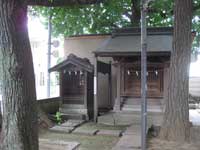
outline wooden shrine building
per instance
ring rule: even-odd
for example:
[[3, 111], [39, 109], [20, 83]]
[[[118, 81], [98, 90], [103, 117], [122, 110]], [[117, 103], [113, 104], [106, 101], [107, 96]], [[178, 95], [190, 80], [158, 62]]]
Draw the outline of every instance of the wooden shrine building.
[[93, 112], [94, 108], [93, 103], [93, 74], [94, 76], [93, 69], [94, 71], [93, 66], [87, 58], [82, 59], [72, 54], [70, 54], [67, 58], [67, 59], [53, 67], [48, 70], [51, 72], [55, 71], [59, 73], [60, 81], [60, 96], [62, 100], [62, 104], [60, 108], [60, 112], [64, 115], [63, 116], [67, 118], [80, 119], [88, 120], [93, 118]]
[[[101, 63], [105, 57], [112, 59], [112, 72], [114, 78], [112, 80], [114, 83], [112, 88], [116, 93], [114, 99], [113, 107], [115, 111], [140, 110], [141, 106], [141, 39], [140, 28], [127, 28], [123, 29], [116, 29], [106, 41], [94, 51], [96, 62], [95, 64]], [[148, 42], [147, 55], [147, 96], [148, 110], [157, 111], [162, 111], [164, 102], [167, 96], [167, 88], [168, 84], [170, 55], [172, 50], [172, 40], [173, 28], [163, 27], [161, 28], [148, 28], [148, 37], [147, 44]], [[95, 76], [97, 76], [97, 87], [99, 82], [98, 77], [99, 71], [98, 64], [95, 67]], [[98, 98], [98, 93], [100, 89], [97, 88], [97, 94], [95, 100], [97, 102], [102, 100]], [[98, 105], [95, 110], [98, 111]]]

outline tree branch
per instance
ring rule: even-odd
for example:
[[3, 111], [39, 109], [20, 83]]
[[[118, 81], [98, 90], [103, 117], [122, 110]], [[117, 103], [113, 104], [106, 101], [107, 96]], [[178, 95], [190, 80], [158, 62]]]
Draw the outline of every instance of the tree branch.
[[102, 2], [104, 0], [27, 0], [26, 3], [28, 5], [35, 6], [37, 6], [35, 5], [40, 6], [55, 7], [59, 7], [70, 6], [79, 5], [94, 4]]

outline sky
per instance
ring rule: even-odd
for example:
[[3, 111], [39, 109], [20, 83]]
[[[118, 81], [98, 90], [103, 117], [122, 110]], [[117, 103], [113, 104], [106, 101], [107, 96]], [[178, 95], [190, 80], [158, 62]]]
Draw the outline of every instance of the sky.
[[41, 39], [46, 39], [48, 36], [48, 30], [46, 29], [45, 28], [43, 24], [41, 23], [39, 19], [34, 17], [33, 19], [33, 17], [29, 17], [28, 23], [29, 35], [30, 39], [33, 38], [37, 38], [43, 40]]

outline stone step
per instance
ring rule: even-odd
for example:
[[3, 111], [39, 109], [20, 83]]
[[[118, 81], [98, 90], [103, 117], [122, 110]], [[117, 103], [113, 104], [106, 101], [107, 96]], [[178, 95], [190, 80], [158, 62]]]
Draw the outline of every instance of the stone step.
[[[132, 111], [135, 112], [140, 112], [141, 110], [141, 108], [137, 107], [133, 108], [127, 107], [123, 107], [122, 110], [124, 112]], [[156, 107], [154, 108], [147, 108], [147, 111], [150, 112], [160, 112], [161, 114], [162, 110], [160, 107]]]
[[100, 131], [97, 129], [87, 129], [77, 128], [72, 132], [75, 134], [79, 134], [88, 135], [92, 135], [90, 136], [95, 135], [98, 134], [96, 133]]
[[[124, 104], [122, 108], [136, 109], [141, 109], [141, 105], [129, 105], [125, 104], [125, 106]], [[147, 106], [147, 109], [161, 109], [161, 106], [155, 106], [157, 105], [153, 106]]]
[[71, 133], [74, 129], [74, 127], [65, 127], [63, 126], [57, 125], [49, 129], [51, 131], [65, 133]]
[[[139, 99], [128, 99], [124, 100], [124, 103], [131, 104], [138, 104], [136, 103], [140, 104], [142, 100], [138, 98]], [[153, 103], [154, 104], [155, 103], [160, 104], [161, 103], [161, 99], [147, 99], [147, 103], [151, 103], [149, 104]]]
[[80, 104], [61, 104], [63, 105], [60, 107], [65, 108], [80, 109], [85, 109], [85, 106]]
[[122, 136], [123, 131], [121, 130], [99, 130], [101, 131], [97, 132], [97, 135], [110, 136], [114, 136], [118, 137]]
[[87, 115], [83, 114], [73, 113], [75, 114], [71, 113], [67, 114], [68, 113], [61, 113], [61, 118], [64, 120], [74, 119], [75, 120], [88, 120], [88, 119]]
[[85, 122], [84, 120], [78, 120], [71, 119], [67, 120], [67, 122], [62, 123], [61, 126], [66, 127], [74, 127], [75, 128], [79, 126]]
[[[131, 105], [141, 105], [141, 101], [124, 101], [123, 105], [124, 104]], [[147, 101], [147, 104], [150, 105], [161, 105], [161, 104], [160, 100], [159, 102]]]
[[70, 114], [70, 113], [74, 114], [78, 113], [79, 114], [87, 114], [87, 109], [83, 109], [71, 108], [65, 108], [61, 107], [60, 109], [59, 107], [59, 111], [62, 113]]

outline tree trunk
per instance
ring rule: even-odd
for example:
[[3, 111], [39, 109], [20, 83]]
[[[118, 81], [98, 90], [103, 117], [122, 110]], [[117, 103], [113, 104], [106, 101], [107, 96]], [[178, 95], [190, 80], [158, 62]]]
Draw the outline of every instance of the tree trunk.
[[140, 25], [140, 20], [141, 16], [140, 9], [140, 0], [131, 0], [132, 4], [131, 9], [132, 15], [130, 17], [132, 26], [137, 27], [141, 26]]
[[170, 72], [169, 74], [170, 76], [168, 94], [168, 98], [167, 98], [163, 124], [160, 133], [160, 137], [168, 140], [172, 140], [185, 141], [189, 140], [189, 134], [190, 129], [189, 118], [189, 108], [188, 104], [189, 88], [189, 69], [191, 50], [191, 27], [192, 5], [192, 0], [175, 0], [175, 16], [174, 29], [173, 46], [173, 50], [171, 55]]
[[30, 44], [28, 36], [27, 23], [27, 6], [22, 3], [24, 1], [16, 0], [0, 0], [0, 57], [2, 57], [1, 67], [2, 65], [3, 87], [3, 124], [1, 140], [4, 142], [0, 145], [2, 150], [38, 150], [38, 140], [37, 117], [36, 100], [35, 83], [31, 50]]

